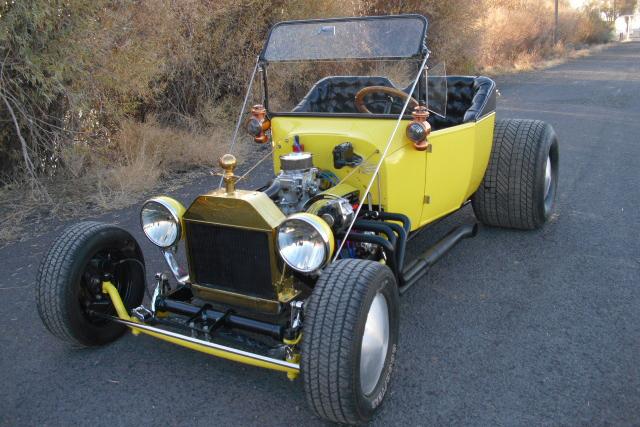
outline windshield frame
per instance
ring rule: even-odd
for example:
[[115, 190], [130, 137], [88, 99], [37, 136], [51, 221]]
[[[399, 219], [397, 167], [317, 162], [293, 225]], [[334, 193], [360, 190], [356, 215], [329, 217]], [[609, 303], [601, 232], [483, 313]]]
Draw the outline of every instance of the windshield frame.
[[[315, 19], [283, 21], [275, 24], [270, 28], [265, 42], [258, 58], [260, 62], [264, 64], [278, 62], [302, 62], [347, 60], [368, 59], [397, 60], [414, 58], [418, 58], [422, 59], [428, 52], [426, 44], [426, 38], [428, 27], [428, 21], [425, 16], [417, 14], [402, 14], [400, 15], [393, 15], [371, 16], [349, 17]], [[345, 58], [339, 57], [323, 59], [303, 59], [281, 60], [268, 60], [265, 56], [273, 32], [283, 26], [302, 24], [318, 24], [354, 21], [353, 22], [379, 20], [393, 20], [396, 19], [417, 19], [423, 22], [423, 26], [420, 37], [419, 50], [411, 55], [407, 56], [383, 56], [372, 58], [355, 58], [349, 57]]]
[[[282, 116], [332, 117], [337, 118], [360, 118], [383, 119], [397, 119], [399, 114], [333, 113], [278, 111], [271, 111], [269, 105], [268, 65], [279, 63], [308, 63], [333, 61], [337, 62], [344, 61], [374, 61], [379, 60], [388, 61], [416, 60], [420, 62], [431, 53], [427, 46], [426, 40], [429, 23], [425, 16], [418, 14], [401, 14], [397, 15], [362, 16], [280, 21], [270, 28], [262, 49], [257, 58], [256, 71], [261, 75], [262, 85], [262, 102], [271, 117]], [[276, 60], [266, 60], [265, 56], [273, 31], [282, 26], [301, 24], [322, 24], [326, 23], [354, 21], [387, 20], [392, 19], [417, 19], [423, 22], [423, 26], [420, 37], [419, 50], [410, 56], [395, 56], [368, 58], [348, 58], [314, 59]], [[410, 119], [410, 114], [406, 113], [402, 119]], [[420, 98], [420, 85], [418, 85], [418, 95]], [[417, 79], [421, 78], [419, 73]]]

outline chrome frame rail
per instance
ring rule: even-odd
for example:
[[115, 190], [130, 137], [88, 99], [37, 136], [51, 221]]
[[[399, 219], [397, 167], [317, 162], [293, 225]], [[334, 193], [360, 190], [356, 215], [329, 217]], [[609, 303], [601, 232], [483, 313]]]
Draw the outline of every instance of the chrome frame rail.
[[195, 338], [148, 325], [143, 323], [139, 323], [122, 319], [114, 316], [105, 316], [111, 320], [127, 326], [134, 330], [137, 329], [156, 334], [202, 346], [212, 349], [229, 353], [239, 356], [247, 357], [259, 361], [269, 363], [280, 366], [288, 370], [300, 371], [300, 365], [282, 360], [272, 358], [238, 349]]

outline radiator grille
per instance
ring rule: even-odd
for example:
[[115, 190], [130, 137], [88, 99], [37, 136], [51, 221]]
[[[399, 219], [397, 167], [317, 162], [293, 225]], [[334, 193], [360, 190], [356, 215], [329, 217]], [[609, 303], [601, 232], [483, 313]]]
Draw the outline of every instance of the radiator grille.
[[272, 285], [269, 243], [269, 233], [262, 231], [258, 231], [191, 222], [186, 222], [186, 238], [192, 278], [195, 284], [273, 300], [276, 296]]

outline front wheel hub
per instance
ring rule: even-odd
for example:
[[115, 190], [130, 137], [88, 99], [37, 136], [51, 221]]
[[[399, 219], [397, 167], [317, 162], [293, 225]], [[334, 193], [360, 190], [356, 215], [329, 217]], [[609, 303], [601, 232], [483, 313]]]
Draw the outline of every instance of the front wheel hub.
[[384, 367], [389, 343], [389, 312], [386, 298], [379, 291], [374, 298], [368, 312], [367, 318], [361, 344], [360, 367], [360, 380], [362, 391], [365, 395], [371, 394], [377, 385]]
[[545, 188], [544, 193], [544, 198], [546, 199], [549, 193], [551, 187], [552, 179], [552, 172], [551, 159], [549, 155], [547, 158], [545, 170], [545, 179], [544, 184]]

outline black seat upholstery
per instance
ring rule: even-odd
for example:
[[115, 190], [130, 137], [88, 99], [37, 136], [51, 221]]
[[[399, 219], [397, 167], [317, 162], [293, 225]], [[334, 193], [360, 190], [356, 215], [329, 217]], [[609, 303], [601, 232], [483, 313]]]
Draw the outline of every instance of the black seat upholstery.
[[[496, 87], [494, 81], [487, 77], [461, 76], [447, 76], [447, 106], [446, 117], [442, 117], [435, 114], [430, 115], [429, 121], [434, 129], [441, 129], [477, 120], [495, 110], [496, 100]], [[318, 81], [291, 112], [324, 113], [357, 113], [354, 101], [356, 93], [363, 88], [369, 86], [380, 86], [395, 87], [391, 81], [385, 77], [377, 76], [330, 76]], [[367, 98], [367, 106], [372, 113], [383, 114], [389, 97], [381, 93], [376, 93]], [[433, 85], [439, 83], [437, 79], [429, 80], [429, 96], [433, 103], [438, 103], [437, 97], [441, 96]], [[402, 107], [402, 103], [396, 100], [391, 107], [391, 114], [400, 114]], [[414, 97], [418, 99], [418, 92], [424, 97], [424, 79], [419, 90], [414, 91]], [[403, 90], [409, 92], [410, 86]]]
[[[430, 115], [429, 121], [434, 129], [440, 129], [478, 120], [489, 113], [495, 111], [496, 103], [496, 86], [494, 81], [487, 77], [479, 76], [447, 76], [447, 100], [446, 117], [442, 117], [435, 114]], [[431, 86], [433, 82], [437, 82], [437, 79], [429, 80], [429, 97], [437, 103], [438, 92]]]
[[476, 121], [491, 112], [495, 111], [496, 107], [496, 84], [492, 79], [482, 76], [474, 77], [473, 86], [474, 95], [471, 105], [467, 110], [464, 116], [464, 122]]
[[[446, 76], [447, 86], [446, 109], [446, 116], [442, 117], [436, 114], [431, 114], [428, 120], [434, 129], [441, 129], [461, 124], [464, 122], [465, 114], [468, 109], [472, 104], [474, 95], [473, 86], [473, 77], [459, 76]], [[428, 80], [429, 88], [428, 94], [430, 101], [433, 100], [432, 104], [440, 106], [444, 102], [442, 94], [432, 86], [440, 84], [440, 79]]]
[[[394, 87], [391, 81], [385, 77], [373, 76], [329, 76], [318, 81], [292, 111], [297, 112], [344, 113], [356, 113], [358, 112], [355, 106], [355, 95], [362, 89], [368, 86], [381, 86]], [[383, 113], [387, 97], [383, 94], [371, 94], [370, 102], [367, 103], [368, 108], [374, 113]], [[397, 113], [401, 111], [401, 106]]]

